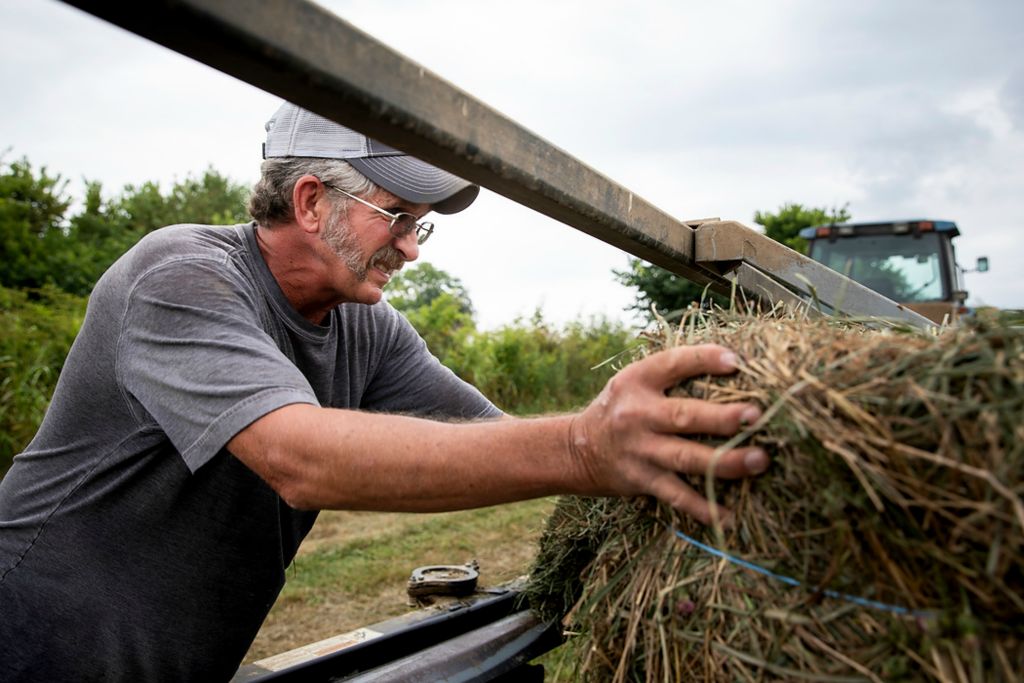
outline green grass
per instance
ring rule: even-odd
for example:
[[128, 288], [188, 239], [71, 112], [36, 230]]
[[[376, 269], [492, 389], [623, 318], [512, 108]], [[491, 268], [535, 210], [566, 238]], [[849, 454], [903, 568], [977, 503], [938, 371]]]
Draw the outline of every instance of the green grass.
[[[310, 549], [302, 550], [289, 572], [287, 585], [245, 661], [250, 662], [413, 610], [400, 599], [412, 568], [425, 565], [461, 563], [473, 558], [481, 560], [481, 586], [493, 586], [526, 573], [535, 555], [537, 538], [556, 501], [550, 498], [475, 510], [432, 515], [325, 512], [309, 537]], [[543, 655], [536, 662], [544, 665], [548, 682], [574, 681], [575, 666], [581, 653], [570, 644]]]
[[53, 288], [37, 290], [18, 290], [0, 287], [0, 477], [5, 474], [13, 457], [27, 445], [41, 422], [69, 348], [82, 322], [86, 305], [85, 298], [66, 294]]
[[438, 564], [461, 564], [476, 559], [480, 566], [480, 587], [497, 586], [527, 573], [534, 557], [540, 532], [554, 505], [554, 499], [543, 499], [466, 511], [425, 515], [386, 513], [324, 512], [288, 572], [286, 584], [246, 659], [252, 661], [411, 611], [405, 592], [406, 582], [415, 567]]
[[283, 596], [303, 597], [326, 590], [341, 590], [353, 593], [374, 591], [397, 580], [406, 581], [413, 566], [460, 563], [473, 559], [473, 554], [486, 550], [486, 544], [511, 543], [525, 536], [535, 537], [552, 505], [548, 500], [537, 500], [519, 504], [434, 515], [394, 515], [405, 519], [380, 533], [324, 546], [298, 556], [290, 568]]

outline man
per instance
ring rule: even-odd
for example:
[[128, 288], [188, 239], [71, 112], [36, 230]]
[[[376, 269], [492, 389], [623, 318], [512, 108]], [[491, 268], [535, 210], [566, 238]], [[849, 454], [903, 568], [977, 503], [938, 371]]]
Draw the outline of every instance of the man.
[[[663, 390], [688, 375], [733, 372], [737, 359], [717, 346], [666, 351], [627, 368], [580, 414], [526, 420], [502, 419], [500, 411], [433, 358], [407, 322], [380, 298], [388, 278], [405, 263], [415, 260], [432, 227], [425, 214], [460, 212], [474, 200], [478, 187], [287, 103], [268, 124], [263, 173], [249, 204], [254, 223], [232, 227], [176, 226], [154, 231], [119, 260], [100, 280], [40, 430], [0, 486], [0, 680], [219, 680], [233, 674], [282, 586], [286, 568], [320, 508], [431, 511], [481, 506], [559, 493], [602, 495], [651, 494], [707, 522], [712, 511], [676, 474], [707, 471], [712, 448], [678, 437], [685, 433], [730, 435], [760, 415], [752, 405], [721, 406], [666, 397]], [[715, 468], [720, 477], [739, 477], [765, 470], [768, 458], [757, 448], [725, 453]]]

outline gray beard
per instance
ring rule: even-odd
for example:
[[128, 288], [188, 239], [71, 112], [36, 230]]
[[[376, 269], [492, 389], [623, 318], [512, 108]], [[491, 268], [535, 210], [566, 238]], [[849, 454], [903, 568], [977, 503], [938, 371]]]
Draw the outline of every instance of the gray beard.
[[362, 260], [356, 236], [349, 226], [344, 204], [333, 209], [326, 223], [321, 239], [344, 263], [360, 282], [367, 280], [369, 267], [376, 267], [388, 273], [396, 272], [401, 269], [405, 262], [403, 254], [389, 244], [377, 251], [369, 260], [369, 266]]
[[343, 204], [334, 207], [325, 225], [321, 238], [324, 242], [345, 264], [348, 269], [356, 276], [359, 281], [367, 280], [368, 270], [367, 265], [363, 263], [359, 252], [358, 241], [347, 223], [347, 217], [342, 215], [345, 208]]

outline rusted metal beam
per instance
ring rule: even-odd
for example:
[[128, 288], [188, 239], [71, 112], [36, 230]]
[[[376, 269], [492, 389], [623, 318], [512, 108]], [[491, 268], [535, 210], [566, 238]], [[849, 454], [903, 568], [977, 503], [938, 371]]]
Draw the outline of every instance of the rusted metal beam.
[[701, 284], [713, 281], [706, 272], [694, 266], [692, 229], [505, 116], [319, 6], [304, 0], [266, 0], [255, 4], [247, 0], [159, 0], [131, 3], [112, 0], [65, 0], [72, 5], [428, 161], [637, 256]]
[[699, 224], [696, 228], [695, 243], [696, 261], [704, 267], [737, 282], [744, 290], [771, 301], [790, 303], [802, 300], [831, 312], [843, 312], [851, 315], [883, 318], [905, 322], [918, 327], [930, 327], [931, 321], [901, 304], [894, 302], [872, 290], [837, 273], [831, 269], [739, 223], [732, 221], [713, 221]]

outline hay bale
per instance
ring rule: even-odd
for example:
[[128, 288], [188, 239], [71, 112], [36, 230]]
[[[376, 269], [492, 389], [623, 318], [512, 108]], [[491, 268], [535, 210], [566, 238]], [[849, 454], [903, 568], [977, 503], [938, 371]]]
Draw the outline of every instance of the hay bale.
[[717, 402], [755, 401], [765, 409], [765, 418], [730, 444], [753, 442], [773, 453], [774, 465], [763, 477], [734, 483], [705, 478], [694, 483], [737, 513], [734, 529], [705, 528], [649, 500], [563, 498], [549, 521], [529, 587], [531, 603], [545, 618], [564, 618], [575, 653], [576, 677], [587, 680], [642, 681], [881, 680], [1020, 681], [1024, 660], [1024, 332], [995, 320], [933, 334], [793, 317], [690, 313], [678, 329], [666, 329], [653, 346], [712, 341], [736, 350], [744, 362], [738, 375], [727, 378], [695, 378], [675, 391]]

